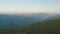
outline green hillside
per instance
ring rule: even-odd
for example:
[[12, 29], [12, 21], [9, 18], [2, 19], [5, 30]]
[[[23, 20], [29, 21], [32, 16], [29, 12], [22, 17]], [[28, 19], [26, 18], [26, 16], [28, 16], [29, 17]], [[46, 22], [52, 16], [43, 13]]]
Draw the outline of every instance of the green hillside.
[[57, 19], [45, 20], [44, 22], [34, 23], [36, 24], [27, 25], [23, 27], [11, 28], [3, 30], [0, 30], [0, 33], [3, 34], [60, 34], [60, 18], [55, 18]]

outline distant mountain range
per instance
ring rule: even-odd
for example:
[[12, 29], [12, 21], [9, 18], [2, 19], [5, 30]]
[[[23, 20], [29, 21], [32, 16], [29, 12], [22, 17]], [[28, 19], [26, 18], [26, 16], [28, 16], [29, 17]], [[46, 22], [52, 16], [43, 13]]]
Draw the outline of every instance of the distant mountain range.
[[43, 20], [54, 18], [56, 16], [60, 16], [60, 13], [59, 15], [57, 14], [48, 14], [44, 13], [40, 13], [38, 14], [32, 14], [27, 16], [26, 14], [25, 16], [19, 15], [20, 16], [14, 15], [10, 15], [0, 14], [0, 29], [5, 28], [14, 27], [26, 25], [34, 23], [39, 21], [40, 22], [45, 21]]

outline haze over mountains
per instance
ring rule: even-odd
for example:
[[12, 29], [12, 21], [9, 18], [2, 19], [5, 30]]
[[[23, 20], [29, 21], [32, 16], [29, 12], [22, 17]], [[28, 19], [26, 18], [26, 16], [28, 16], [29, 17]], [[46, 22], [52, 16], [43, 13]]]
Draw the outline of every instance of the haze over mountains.
[[0, 14], [0, 29], [5, 28], [9, 27], [7, 28], [11, 27], [14, 27], [26, 25], [38, 22], [41, 22], [47, 19], [52, 19], [52, 18], [60, 16], [60, 14], [52, 14], [42, 13], [38, 13], [40, 14], [36, 14], [24, 15], [10, 15]]

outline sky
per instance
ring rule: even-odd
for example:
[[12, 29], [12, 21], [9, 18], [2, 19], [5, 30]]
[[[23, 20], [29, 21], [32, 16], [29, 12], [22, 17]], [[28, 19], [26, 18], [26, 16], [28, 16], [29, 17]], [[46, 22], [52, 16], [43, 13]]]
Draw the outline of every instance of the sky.
[[8, 13], [13, 14], [17, 14], [30, 13], [42, 13], [40, 12], [45, 13], [60, 13], [60, 0], [0, 0], [0, 13], [10, 14]]

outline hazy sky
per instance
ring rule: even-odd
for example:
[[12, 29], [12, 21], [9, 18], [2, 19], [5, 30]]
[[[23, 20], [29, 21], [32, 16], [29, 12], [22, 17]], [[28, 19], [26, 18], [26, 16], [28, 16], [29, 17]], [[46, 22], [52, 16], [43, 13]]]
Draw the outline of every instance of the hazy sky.
[[49, 12], [53, 13], [56, 12], [54, 13], [59, 13], [60, 11], [60, 0], [0, 0], [0, 13], [34, 13], [45, 12], [49, 13], [47, 12], [51, 13]]

